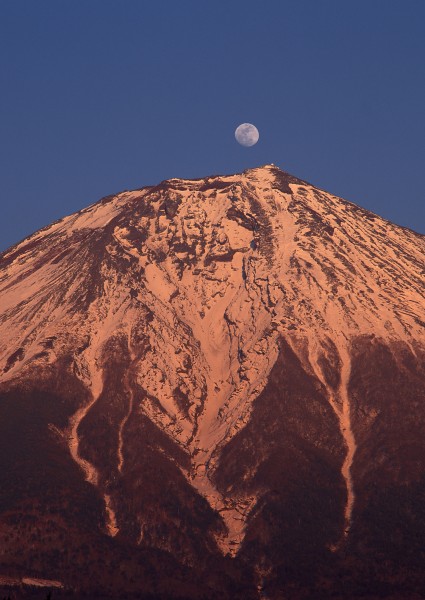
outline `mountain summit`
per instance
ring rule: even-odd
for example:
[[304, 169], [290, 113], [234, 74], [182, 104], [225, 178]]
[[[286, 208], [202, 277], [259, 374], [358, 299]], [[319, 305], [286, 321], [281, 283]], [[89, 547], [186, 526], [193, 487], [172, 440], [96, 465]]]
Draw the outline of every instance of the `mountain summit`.
[[43, 229], [0, 255], [0, 538], [3, 551], [1, 577], [50, 579], [70, 591], [115, 598], [119, 592], [139, 598], [410, 598], [424, 589], [425, 475], [425, 238], [285, 173], [271, 164], [239, 174], [194, 180], [172, 179], [155, 186], [110, 196]]

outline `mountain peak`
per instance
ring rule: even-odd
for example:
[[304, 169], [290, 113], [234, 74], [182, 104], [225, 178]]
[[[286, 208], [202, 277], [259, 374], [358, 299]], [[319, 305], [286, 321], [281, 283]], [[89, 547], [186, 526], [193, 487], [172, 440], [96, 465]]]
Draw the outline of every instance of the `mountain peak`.
[[[351, 390], [359, 349], [377, 339], [386, 348], [403, 348], [405, 363], [415, 365], [424, 342], [424, 275], [425, 238], [306, 183], [270, 164], [235, 174], [193, 180], [171, 179], [154, 186], [110, 196], [41, 230], [3, 254], [0, 259], [0, 385], [5, 388], [41, 386], [59, 373], [83, 391], [69, 399], [68, 421], [59, 432], [71, 460], [104, 503], [104, 530], [110, 537], [123, 536], [133, 544], [150, 543], [161, 547], [161, 526], [139, 506], [138, 477], [143, 479], [148, 465], [139, 463], [146, 452], [168, 473], [180, 495], [197, 506], [205, 547], [233, 556], [241, 551], [263, 503], [273, 507], [275, 469], [272, 449], [264, 439], [257, 453], [251, 432], [263, 439], [262, 425], [277, 445], [296, 437], [297, 450], [284, 446], [300, 468], [309, 462], [309, 452], [318, 453], [332, 475], [338, 515], [327, 544], [337, 552], [351, 531], [357, 496], [352, 469], [363, 425], [357, 430]], [[310, 396], [315, 407], [311, 423], [301, 424], [297, 411]], [[288, 364], [305, 387], [303, 392], [293, 391]], [[195, 560], [197, 550], [187, 541], [188, 561]], [[233, 452], [241, 453], [247, 462], [241, 471]], [[364, 409], [371, 423], [376, 409]], [[299, 433], [287, 431], [286, 418]], [[121, 487], [127, 489], [131, 502], [122, 496]], [[327, 477], [314, 472], [321, 485]], [[177, 541], [167, 541], [177, 553]], [[288, 398], [287, 413], [280, 413]]]
[[283, 172], [280, 168], [273, 163], [265, 163], [267, 164], [260, 165], [257, 167], [252, 167], [247, 169], [243, 171], [243, 173], [247, 173], [253, 171], [259, 171], [263, 170], [267, 171], [274, 170], [281, 171]]
[[[202, 296], [213, 292], [211, 281], [226, 295], [230, 284], [234, 291], [245, 286], [251, 267], [259, 274], [263, 269], [269, 292], [285, 289], [295, 302], [294, 289], [314, 313], [320, 314], [325, 328], [330, 326], [330, 306], [339, 319], [342, 331], [379, 330], [384, 334], [416, 330], [421, 319], [418, 307], [423, 296], [423, 259], [424, 237], [392, 224], [365, 210], [319, 189], [283, 171], [271, 163], [232, 175], [212, 176], [194, 180], [180, 179], [166, 180], [157, 185], [110, 196], [37, 232], [1, 255], [0, 289], [3, 299], [3, 326], [12, 330], [19, 321], [25, 323], [25, 311], [47, 293], [77, 305], [79, 299], [85, 311], [112, 275], [123, 280], [136, 298], [146, 284], [147, 273], [154, 273], [164, 290], [178, 290], [182, 298], [182, 285], [195, 290], [200, 315], [209, 301]], [[315, 319], [305, 312], [292, 317], [301, 331], [316, 327]], [[401, 292], [403, 284], [411, 289], [412, 310], [405, 311], [406, 296]], [[383, 328], [382, 314], [389, 312], [398, 317], [389, 319]], [[73, 292], [63, 293], [62, 278], [68, 281]], [[55, 311], [65, 312], [52, 305], [53, 311], [46, 322], [54, 320]], [[23, 300], [15, 307], [16, 293]], [[338, 298], [338, 310], [330, 299]], [[165, 300], [168, 292], [157, 291]], [[4, 349], [3, 360], [7, 359], [8, 349]], [[16, 361], [16, 369], [26, 362]]]

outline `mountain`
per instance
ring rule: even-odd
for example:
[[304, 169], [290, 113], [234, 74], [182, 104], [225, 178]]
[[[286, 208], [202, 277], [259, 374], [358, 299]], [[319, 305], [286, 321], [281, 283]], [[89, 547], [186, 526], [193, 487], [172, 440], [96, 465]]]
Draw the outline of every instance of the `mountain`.
[[193, 180], [172, 179], [155, 186], [110, 196], [43, 229], [0, 255], [0, 583], [26, 594], [35, 589], [21, 580], [56, 581], [56, 597], [127, 598], [284, 599], [423, 598], [425, 573], [425, 238], [283, 172], [272, 164], [238, 174]]

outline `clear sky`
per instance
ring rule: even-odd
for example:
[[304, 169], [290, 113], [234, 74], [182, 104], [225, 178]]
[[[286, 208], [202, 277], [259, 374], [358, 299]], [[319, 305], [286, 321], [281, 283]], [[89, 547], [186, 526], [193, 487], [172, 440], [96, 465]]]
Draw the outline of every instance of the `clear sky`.
[[[301, 178], [352, 201], [395, 222], [425, 233], [424, 173], [425, 169], [425, 0], [0, 0], [0, 250], [54, 220], [88, 205], [107, 194], [152, 184], [171, 177], [197, 177], [237, 171], [271, 162]], [[260, 142], [248, 149], [234, 141], [235, 126], [246, 121], [254, 123], [260, 131]]]

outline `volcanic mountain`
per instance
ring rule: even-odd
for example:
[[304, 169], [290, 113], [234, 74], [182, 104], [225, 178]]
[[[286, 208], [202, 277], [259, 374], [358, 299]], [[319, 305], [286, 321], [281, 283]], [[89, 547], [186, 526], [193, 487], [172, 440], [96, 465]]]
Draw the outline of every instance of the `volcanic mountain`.
[[0, 255], [0, 581], [25, 593], [22, 581], [53, 581], [59, 598], [86, 592], [90, 597], [228, 599], [419, 598], [425, 587], [425, 238], [268, 165], [239, 174], [193, 180], [171, 179], [156, 186], [112, 195], [43, 229]]

